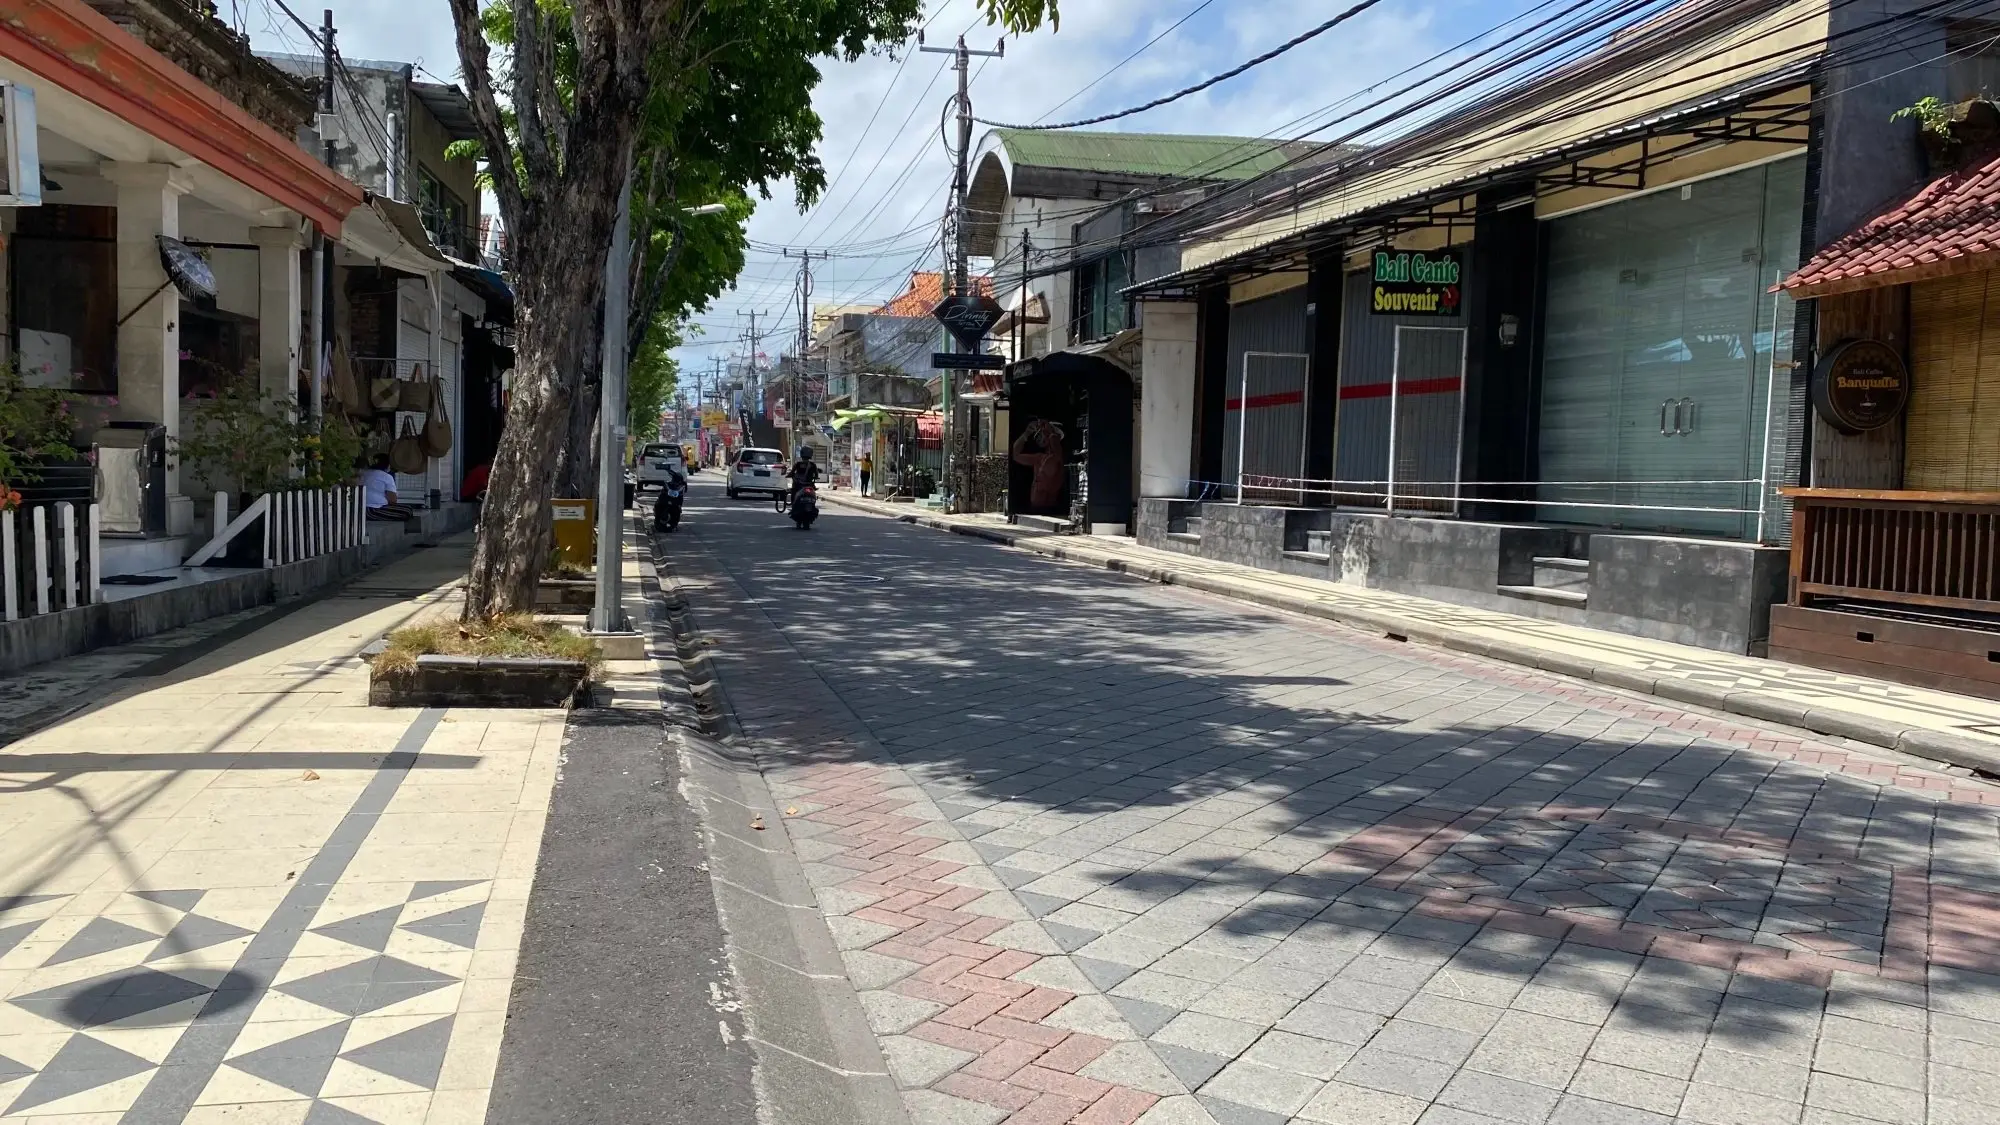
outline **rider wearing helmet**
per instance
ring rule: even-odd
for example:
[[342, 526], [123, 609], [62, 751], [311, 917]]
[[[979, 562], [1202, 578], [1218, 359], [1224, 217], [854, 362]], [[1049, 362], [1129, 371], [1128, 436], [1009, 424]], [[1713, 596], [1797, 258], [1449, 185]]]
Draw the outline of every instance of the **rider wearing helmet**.
[[814, 459], [812, 450], [809, 446], [801, 445], [797, 451], [797, 457], [789, 472], [790, 478], [790, 500], [796, 501], [800, 491], [806, 486], [816, 484], [820, 476], [820, 470]]

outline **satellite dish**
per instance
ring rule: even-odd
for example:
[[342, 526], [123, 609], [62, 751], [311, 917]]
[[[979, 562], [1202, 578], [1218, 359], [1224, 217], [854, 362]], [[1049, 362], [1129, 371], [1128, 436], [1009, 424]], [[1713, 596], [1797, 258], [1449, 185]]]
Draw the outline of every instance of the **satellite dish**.
[[163, 270], [180, 293], [191, 302], [215, 302], [217, 295], [217, 285], [211, 266], [193, 248], [176, 238], [162, 235], [156, 236]]

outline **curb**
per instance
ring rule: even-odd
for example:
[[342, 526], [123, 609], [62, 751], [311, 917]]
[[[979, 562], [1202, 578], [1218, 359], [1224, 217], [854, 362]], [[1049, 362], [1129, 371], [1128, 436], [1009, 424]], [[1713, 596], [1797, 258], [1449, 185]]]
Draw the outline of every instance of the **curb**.
[[658, 554], [656, 539], [642, 530], [641, 573], [650, 570], [664, 598], [664, 625], [669, 630], [688, 695], [673, 711], [699, 725], [670, 726], [708, 845], [711, 880], [756, 1057], [755, 1082], [763, 1125], [909, 1125], [907, 1109], [847, 974], [847, 970], [786, 829], [782, 803], [775, 798], [711, 661], [687, 588], [670, 563]]
[[1674, 676], [1657, 676], [1628, 667], [1609, 665], [1500, 638], [1468, 635], [1458, 630], [1397, 613], [1332, 606], [1161, 566], [1134, 563], [1105, 552], [1067, 547], [1049, 537], [957, 524], [922, 513], [883, 512], [878, 506], [828, 493], [825, 501], [856, 511], [1024, 550], [1049, 558], [1089, 565], [1162, 585], [1173, 585], [1325, 620], [1385, 636], [1534, 669], [1680, 703], [1850, 740], [1947, 765], [2000, 776], [2000, 743], [1926, 727], [1913, 727], [1875, 716], [1811, 706], [1761, 691], [1723, 688]]

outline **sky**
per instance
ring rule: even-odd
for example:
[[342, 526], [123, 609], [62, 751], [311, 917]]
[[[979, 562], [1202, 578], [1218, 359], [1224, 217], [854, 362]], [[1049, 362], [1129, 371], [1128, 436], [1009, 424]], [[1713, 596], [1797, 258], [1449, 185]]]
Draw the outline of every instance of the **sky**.
[[[775, 357], [796, 330], [796, 303], [791, 297], [799, 263], [776, 252], [781, 245], [833, 251], [833, 258], [815, 263], [814, 304], [847, 304], [885, 300], [900, 291], [911, 268], [938, 269], [942, 257], [931, 247], [952, 174], [937, 125], [952, 83], [946, 56], [918, 53], [912, 43], [849, 63], [825, 60], [813, 101], [825, 125], [819, 153], [831, 186], [821, 202], [801, 213], [790, 181], [773, 183], [748, 225], [754, 247], [736, 287], [694, 318], [689, 342], [677, 352], [684, 371], [707, 369], [712, 358], [741, 352], [750, 311], [758, 312], [764, 352]], [[1004, 58], [975, 61], [971, 95], [976, 115], [1004, 122], [1062, 121], [1132, 106], [1224, 71], [1331, 17], [1340, 6], [1319, 0], [1064, 0], [1060, 28], [1008, 39]], [[1292, 52], [1201, 93], [1098, 129], [1291, 137], [1326, 119], [1327, 114], [1293, 123], [1531, 6], [1534, 0], [1389, 0]], [[346, 57], [414, 62], [439, 81], [455, 81], [458, 64], [445, 0], [332, 0], [340, 50]], [[309, 51], [305, 36], [272, 0], [222, 0], [222, 15], [247, 31], [260, 49]], [[926, 12], [928, 44], [946, 46], [962, 32], [975, 49], [993, 49], [999, 29], [986, 27], [972, 0], [934, 0]], [[1184, 17], [1186, 21], [1107, 77], [1105, 73]], [[292, 6], [303, 18], [317, 24], [320, 8]], [[975, 126], [974, 148], [986, 129]]]

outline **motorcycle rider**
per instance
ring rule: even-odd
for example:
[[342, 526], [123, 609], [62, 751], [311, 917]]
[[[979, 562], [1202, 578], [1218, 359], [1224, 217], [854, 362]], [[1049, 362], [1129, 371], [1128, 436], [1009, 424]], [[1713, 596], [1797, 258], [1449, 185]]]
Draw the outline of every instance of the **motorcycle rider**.
[[820, 470], [815, 461], [811, 447], [802, 445], [798, 448], [796, 460], [789, 470], [790, 482], [790, 501], [796, 503], [799, 494], [805, 487], [816, 484], [820, 477]]
[[681, 469], [670, 461], [667, 471], [669, 475], [657, 494], [653, 517], [655, 527], [661, 529], [668, 528], [671, 524], [669, 508], [681, 502], [674, 497], [685, 496], [686, 478]]

